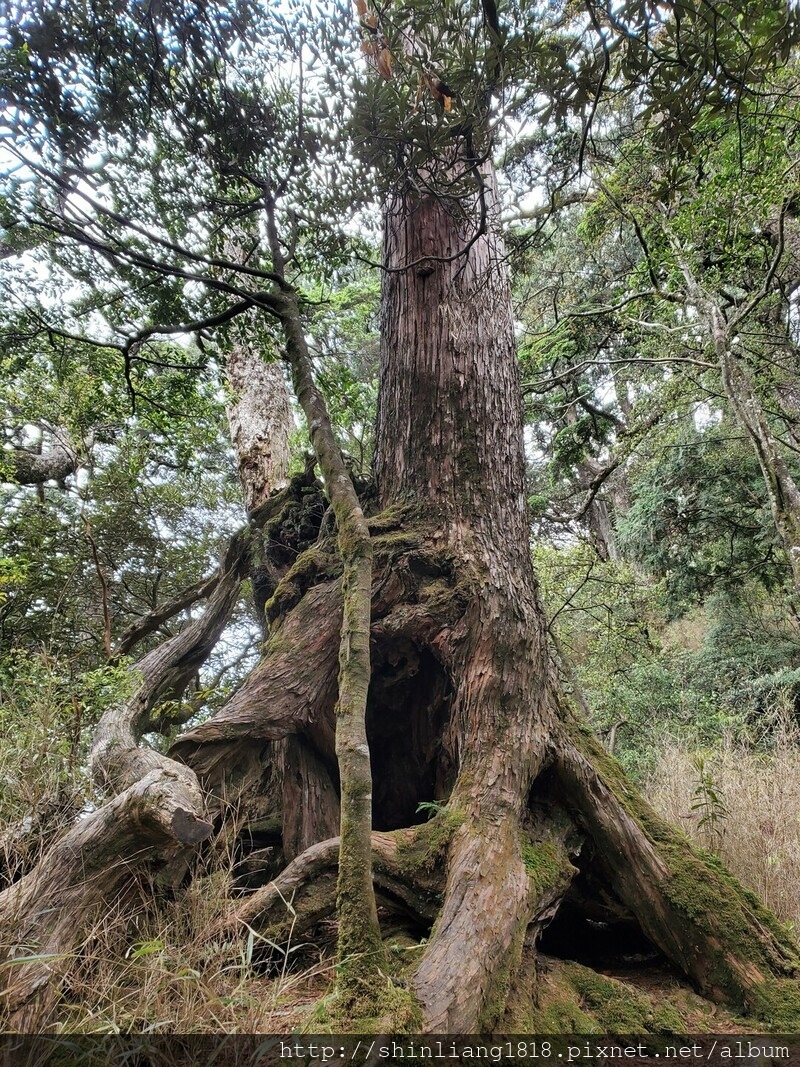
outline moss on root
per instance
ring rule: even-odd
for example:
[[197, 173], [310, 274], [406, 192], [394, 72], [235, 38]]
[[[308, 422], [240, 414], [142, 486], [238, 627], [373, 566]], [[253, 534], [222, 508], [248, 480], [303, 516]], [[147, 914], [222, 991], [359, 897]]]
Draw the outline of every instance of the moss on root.
[[388, 509], [368, 520], [375, 557], [390, 562], [407, 552], [424, 545], [427, 529], [423, 527], [416, 510], [408, 507], [398, 506]]
[[778, 979], [767, 980], [754, 990], [750, 991], [748, 1001], [745, 1005], [746, 1011], [760, 1021], [766, 1021], [773, 1033], [786, 1034], [800, 1033], [800, 985], [797, 980]]
[[416, 871], [433, 871], [436, 866], [444, 861], [453, 836], [464, 820], [464, 814], [458, 809], [446, 807], [438, 811], [434, 817], [427, 822], [414, 828], [413, 837], [399, 840], [397, 852], [398, 867], [403, 873], [412, 874]]
[[581, 1003], [602, 1027], [604, 1032], [615, 1033], [664, 1032], [664, 1021], [671, 1021], [680, 1029], [680, 1017], [674, 1009], [665, 1018], [663, 1007], [655, 1011], [648, 999], [629, 985], [597, 973], [574, 962], [565, 968], [566, 977], [579, 997]]
[[587, 757], [628, 814], [636, 820], [669, 870], [659, 889], [676, 914], [675, 922], [689, 922], [719, 946], [708, 976], [708, 993], [725, 999], [777, 1032], [800, 1030], [800, 950], [788, 932], [750, 890], [745, 890], [715, 855], [695, 847], [683, 833], [659, 818], [628, 781], [618, 762], [605, 751], [592, 734], [573, 725], [572, 738], [579, 750]]
[[[561, 896], [571, 881], [576, 871], [562, 842], [551, 838], [536, 839], [524, 834], [520, 843], [521, 856], [529, 881], [530, 893], [529, 898], [535, 906]], [[527, 925], [521, 924], [502, 964], [493, 978], [477, 1027], [483, 1032], [490, 1032], [507, 1011], [509, 1004], [514, 998], [518, 984], [525, 981], [520, 974], [527, 931]]]
[[547, 969], [538, 982], [535, 994], [535, 1005], [524, 1019], [520, 1018], [532, 1033], [553, 1034], [602, 1034], [617, 1035], [644, 1034], [665, 1035], [695, 1032], [710, 1032], [720, 1025], [719, 1017], [710, 1015], [710, 1005], [686, 990], [676, 988], [666, 995], [662, 989], [650, 995], [633, 985], [599, 973], [575, 962], [549, 961]]
[[531, 881], [535, 898], [540, 898], [553, 890], [566, 887], [576, 872], [563, 845], [559, 842], [551, 839], [535, 840], [525, 837], [522, 842], [522, 858], [527, 873]]
[[311, 1022], [314, 1031], [322, 1033], [359, 1034], [392, 1033], [401, 1034], [421, 1032], [423, 1022], [422, 1010], [417, 1000], [409, 989], [386, 978], [381, 987], [365, 986], [361, 992], [344, 996], [337, 991], [320, 1001], [315, 1010]]

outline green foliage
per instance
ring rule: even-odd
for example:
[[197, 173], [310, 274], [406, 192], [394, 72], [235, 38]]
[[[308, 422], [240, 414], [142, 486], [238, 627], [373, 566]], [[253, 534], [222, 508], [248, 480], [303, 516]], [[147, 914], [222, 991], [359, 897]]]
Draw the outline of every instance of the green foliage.
[[759, 467], [750, 445], [738, 429], [725, 420], [698, 431], [692, 423], [674, 424], [670, 433], [661, 435], [661, 447], [652, 448], [650, 459], [639, 465], [631, 479], [632, 504], [618, 524], [619, 541], [628, 558], [665, 582], [665, 592], [672, 610], [679, 613], [712, 590], [734, 590], [750, 575], [756, 574], [767, 590], [777, 590], [785, 579], [786, 568], [778, 544]]
[[636, 570], [627, 563], [602, 562], [589, 544], [581, 543], [570, 547], [557, 549], [539, 544], [534, 551], [534, 563], [541, 582], [551, 625], [556, 628], [561, 642], [572, 658], [581, 662], [585, 682], [624, 675], [637, 664], [647, 659], [654, 650], [650, 627], [657, 627], [663, 619], [663, 587], [658, 583], [644, 581]]
[[307, 293], [309, 301], [314, 298], [315, 310], [311, 321], [319, 359], [318, 382], [325, 395], [328, 409], [344, 453], [356, 474], [368, 478], [371, 463], [377, 398], [378, 354], [377, 320], [378, 316], [379, 281], [376, 275], [359, 272], [353, 276], [337, 279], [335, 287], [326, 286], [317, 293]]
[[704, 607], [691, 610], [685, 602], [679, 619], [662, 582], [655, 582], [627, 563], [601, 563], [589, 545], [568, 549], [536, 548], [535, 559], [549, 617], [591, 709], [593, 727], [606, 734], [618, 723], [616, 753], [627, 770], [638, 778], [646, 775], [666, 735], [678, 735], [702, 750], [715, 746], [724, 737], [770, 746], [783, 721], [800, 714], [800, 638], [790, 602], [778, 590], [768, 591], [756, 576], [727, 593], [720, 588], [706, 598]]
[[83, 804], [94, 797], [86, 769], [86, 758], [95, 726], [104, 711], [130, 695], [134, 681], [125, 665], [107, 666], [87, 671], [73, 671], [68, 663], [44, 655], [12, 649], [0, 658], [0, 775], [3, 785], [0, 795], [0, 823], [12, 823], [35, 810], [40, 802], [62, 794], [69, 796], [79, 793]]
[[693, 761], [697, 776], [697, 782], [693, 790], [690, 811], [697, 820], [698, 828], [709, 832], [712, 836], [721, 834], [729, 812], [719, 786], [715, 780], [713, 770], [706, 757], [701, 753], [697, 753]]

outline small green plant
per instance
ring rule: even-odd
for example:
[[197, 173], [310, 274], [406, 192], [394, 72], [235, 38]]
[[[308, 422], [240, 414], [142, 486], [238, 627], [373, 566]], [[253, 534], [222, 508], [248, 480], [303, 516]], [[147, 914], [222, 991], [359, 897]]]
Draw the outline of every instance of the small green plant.
[[447, 804], [442, 802], [431, 801], [429, 802], [421, 802], [417, 805], [416, 814], [427, 814], [429, 820], [446, 810]]
[[729, 811], [706, 758], [699, 753], [694, 756], [692, 763], [698, 777], [692, 796], [690, 807], [691, 816], [696, 818], [698, 829], [707, 831], [717, 842], [722, 836], [725, 822], [729, 815]]

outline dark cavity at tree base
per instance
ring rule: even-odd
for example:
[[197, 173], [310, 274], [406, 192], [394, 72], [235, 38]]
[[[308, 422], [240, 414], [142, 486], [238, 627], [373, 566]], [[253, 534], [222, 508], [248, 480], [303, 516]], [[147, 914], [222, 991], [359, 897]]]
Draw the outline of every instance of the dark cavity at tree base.
[[[413, 509], [396, 507], [370, 520], [374, 549], [372, 676], [367, 722], [375, 764], [373, 859], [381, 913], [413, 940], [424, 933], [428, 942], [413, 951], [414, 967], [401, 979], [420, 1008], [419, 1025], [435, 1033], [492, 1030], [510, 1017], [540, 1019], [536, 957], [562, 953], [577, 966], [602, 965], [571, 945], [566, 925], [606, 933], [621, 946], [615, 954], [665, 962], [702, 994], [780, 1032], [800, 1026], [800, 957], [785, 930], [719, 864], [658, 818], [576, 716], [547, 655], [536, 615], [487, 561], [478, 537], [464, 542], [420, 519]], [[231, 932], [246, 921], [276, 939], [308, 932], [334, 912], [338, 841], [330, 831], [339, 818], [332, 724], [340, 585], [334, 558], [322, 544], [300, 557], [266, 607], [273, 624], [265, 661], [227, 709], [180, 740], [174, 749], [214, 792], [230, 797], [243, 782], [272, 789], [272, 853], [247, 869], [250, 887], [266, 881], [230, 916]], [[349, 1002], [339, 1023], [354, 1025], [357, 1005]], [[409, 1024], [407, 997], [400, 997], [400, 1016]]]

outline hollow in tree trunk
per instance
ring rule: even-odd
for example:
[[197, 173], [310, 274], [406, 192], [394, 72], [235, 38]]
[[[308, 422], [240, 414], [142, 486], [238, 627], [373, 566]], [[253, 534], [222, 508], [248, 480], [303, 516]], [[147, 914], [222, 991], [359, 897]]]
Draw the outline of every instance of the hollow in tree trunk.
[[[340, 908], [339, 963], [346, 963], [376, 932], [377, 918], [363, 879], [370, 871], [383, 908], [402, 915], [420, 942], [407, 990], [386, 979], [386, 959], [376, 950], [365, 1002], [370, 1020], [359, 1019], [357, 970], [338, 1025], [464, 1033], [505, 1027], [513, 999], [515, 1027], [535, 1030], [536, 954], [561, 914], [578, 930], [583, 920], [631, 926], [706, 995], [787, 1033], [800, 1027], [800, 959], [795, 945], [763, 908], [718, 865], [655, 817], [572, 710], [552, 666], [530, 553], [525, 498], [521, 405], [505, 254], [496, 227], [496, 189], [491, 169], [466, 162], [477, 191], [456, 201], [405, 191], [388, 204], [385, 231], [381, 374], [375, 469], [378, 505], [365, 523], [314, 390], [297, 301], [285, 288], [273, 305], [286, 331], [287, 351], [338, 521], [337, 537], [324, 532], [286, 571], [264, 609], [270, 632], [262, 662], [225, 708], [178, 739], [169, 757], [194, 773], [208, 795], [224, 786], [229, 797], [292, 749], [292, 773], [267, 774], [281, 818], [282, 870], [269, 865], [264, 881], [228, 918], [231, 931], [264, 926], [272, 941], [288, 936], [285, 900], [295, 901], [291, 926], [311, 938], [315, 924]], [[334, 837], [342, 774], [350, 777], [342, 803], [344, 842]], [[357, 711], [368, 684], [365, 749]], [[363, 825], [371, 805], [371, 854], [365, 855]], [[166, 825], [186, 832], [186, 806]], [[372, 797], [363, 770], [372, 765]], [[387, 995], [375, 997], [378, 979]]]
[[[530, 553], [525, 498], [521, 403], [504, 248], [496, 230], [496, 188], [490, 168], [484, 165], [472, 205], [407, 191], [388, 205], [385, 229], [381, 375], [375, 470], [379, 506], [369, 522], [373, 556], [370, 689], [366, 716], [373, 771], [373, 872], [383, 905], [401, 910], [427, 937], [409, 984], [417, 1006], [391, 1010], [375, 1026], [423, 1026], [428, 1032], [468, 1032], [502, 1026], [513, 991], [517, 1027], [537, 1000], [534, 959], [539, 941], [561, 909], [575, 920], [629, 925], [706, 995], [787, 1031], [800, 1022], [797, 948], [775, 921], [711, 858], [696, 852], [682, 835], [659, 821], [573, 712], [552, 666]], [[230, 706], [180, 740], [174, 750], [205, 779], [230, 773], [245, 746], [294, 735], [313, 748], [312, 780], [335, 765], [332, 684], [342, 598], [340, 570], [319, 546], [299, 559], [266, 608], [273, 625], [264, 661]], [[334, 908], [331, 867], [339, 853], [338, 841], [321, 842], [324, 824], [306, 820], [305, 850], [271, 883], [258, 890], [231, 916], [231, 926], [261, 924], [279, 938], [285, 931], [281, 902], [293, 891], [298, 922], [305, 931]], [[275, 677], [294, 677], [301, 688], [281, 699]], [[304, 795], [315, 797], [319, 782], [311, 781]], [[428, 823], [419, 807], [437, 812]]]

